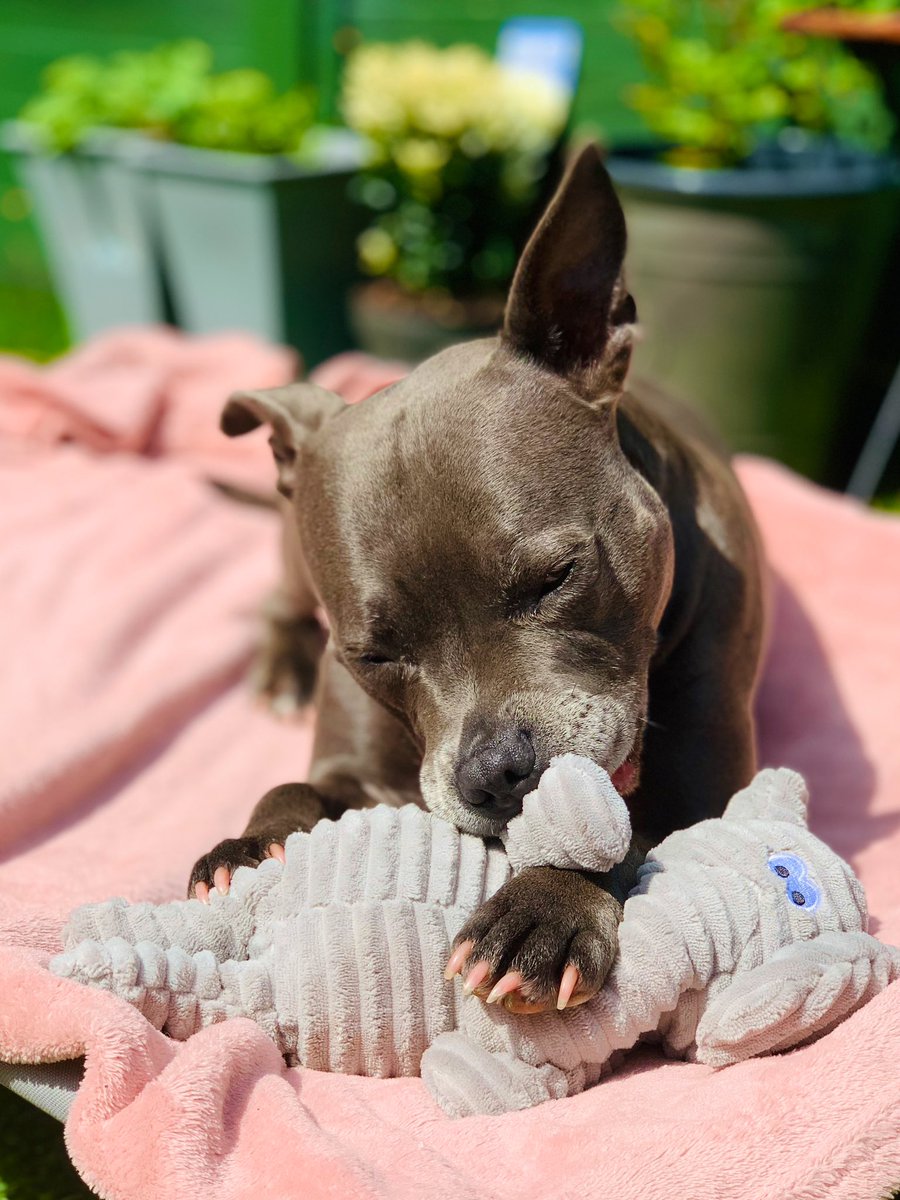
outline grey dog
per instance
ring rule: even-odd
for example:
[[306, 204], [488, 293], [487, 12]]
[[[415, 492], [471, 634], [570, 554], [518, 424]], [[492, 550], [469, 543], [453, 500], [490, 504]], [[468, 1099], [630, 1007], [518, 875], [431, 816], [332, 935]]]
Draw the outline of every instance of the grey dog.
[[311, 681], [322, 640], [312, 614], [319, 602], [327, 612], [331, 634], [319, 669], [318, 726], [309, 782], [282, 785], [259, 800], [241, 837], [222, 842], [194, 866], [190, 886], [208, 886], [240, 864], [256, 864], [293, 831], [373, 802], [422, 803], [467, 832], [493, 837], [517, 810], [554, 754], [587, 754], [609, 770], [630, 808], [636, 843], [622, 870], [605, 876], [546, 868], [525, 870], [480, 908], [458, 937], [449, 972], [467, 967], [467, 988], [523, 1012], [589, 998], [601, 987], [614, 955], [622, 903], [643, 850], [673, 830], [722, 813], [726, 801], [754, 775], [753, 700], [764, 622], [761, 552], [753, 519], [726, 456], [693, 417], [651, 386], [626, 383], [637, 314], [622, 273], [626, 244], [625, 217], [596, 147], [588, 146], [575, 158], [519, 260], [500, 336], [450, 348], [424, 362], [407, 377], [354, 407], [311, 383], [233, 396], [222, 414], [223, 430], [234, 437], [267, 422], [288, 517], [286, 607], [276, 616], [283, 651], [287, 636], [299, 678]]

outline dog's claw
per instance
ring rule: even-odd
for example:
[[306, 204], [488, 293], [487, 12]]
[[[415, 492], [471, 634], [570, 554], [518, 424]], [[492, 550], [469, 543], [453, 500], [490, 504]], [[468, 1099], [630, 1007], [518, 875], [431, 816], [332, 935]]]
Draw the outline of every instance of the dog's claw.
[[470, 995], [475, 992], [484, 983], [491, 973], [491, 968], [489, 963], [485, 961], [480, 961], [469, 971], [464, 982], [463, 990], [466, 995]]
[[580, 978], [578, 970], [574, 965], [568, 964], [563, 974], [559, 990], [557, 1001], [557, 1010], [564, 1010], [570, 1002], [579, 982]]
[[506, 973], [496, 984], [486, 997], [486, 1004], [492, 1004], [510, 994], [520, 990], [524, 982], [523, 978], [520, 973], [515, 971]]
[[274, 694], [269, 699], [269, 707], [273, 714], [281, 718], [287, 719], [293, 716], [300, 708], [299, 698], [291, 691], [283, 691]]
[[517, 1013], [537, 1013], [572, 1007], [593, 998], [602, 985], [615, 956], [621, 907], [609, 894], [575, 872], [558, 871], [553, 868], [531, 868], [509, 881], [476, 911], [461, 930], [447, 966], [448, 978], [468, 967], [463, 991]]
[[275, 857], [284, 862], [284, 852], [282, 843], [259, 837], [247, 836], [237, 839], [228, 839], [220, 843], [208, 854], [199, 859], [192, 870], [188, 887], [188, 896], [194, 896], [205, 903], [209, 902], [210, 891], [214, 888], [221, 896], [228, 893], [234, 871], [240, 866], [255, 867], [267, 857]]
[[451, 980], [462, 968], [471, 952], [473, 944], [471, 941], [465, 941], [454, 949], [447, 963], [444, 974], [445, 980]]

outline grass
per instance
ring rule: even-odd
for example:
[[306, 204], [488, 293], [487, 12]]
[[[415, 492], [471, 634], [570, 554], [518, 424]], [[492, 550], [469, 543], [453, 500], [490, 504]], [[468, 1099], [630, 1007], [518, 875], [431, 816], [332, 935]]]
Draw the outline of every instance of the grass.
[[52, 295], [37, 288], [29, 288], [0, 278], [0, 353], [10, 353], [41, 362], [51, 359], [64, 352], [71, 344], [61, 307]]
[[0, 1085], [0, 1200], [88, 1200], [95, 1195], [82, 1181], [69, 1160], [64, 1143], [62, 1125]]

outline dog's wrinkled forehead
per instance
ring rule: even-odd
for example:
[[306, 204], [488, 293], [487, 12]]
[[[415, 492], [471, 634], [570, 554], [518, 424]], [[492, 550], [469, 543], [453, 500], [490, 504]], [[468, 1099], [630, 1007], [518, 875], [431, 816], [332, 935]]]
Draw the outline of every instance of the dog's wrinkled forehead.
[[617, 519], [628, 520], [628, 470], [614, 435], [614, 415], [587, 407], [562, 378], [511, 356], [491, 340], [453, 348], [425, 363], [406, 379], [332, 420], [309, 446], [297, 512], [309, 527], [313, 542], [338, 545], [347, 557], [328, 566], [365, 572], [365, 563], [382, 579], [421, 570], [446, 574], [456, 569], [494, 573], [516, 550], [555, 553], [557, 541], [593, 537], [598, 529], [614, 533]]

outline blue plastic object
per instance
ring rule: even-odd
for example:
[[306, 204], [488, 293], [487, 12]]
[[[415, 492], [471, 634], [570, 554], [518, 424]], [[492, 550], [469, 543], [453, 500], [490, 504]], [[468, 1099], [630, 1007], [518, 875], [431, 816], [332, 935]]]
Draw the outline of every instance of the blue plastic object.
[[516, 17], [508, 20], [503, 24], [498, 35], [495, 58], [506, 66], [539, 74], [563, 88], [571, 95], [575, 93], [580, 75], [583, 45], [583, 31], [578, 23], [568, 18], [542, 17]]

